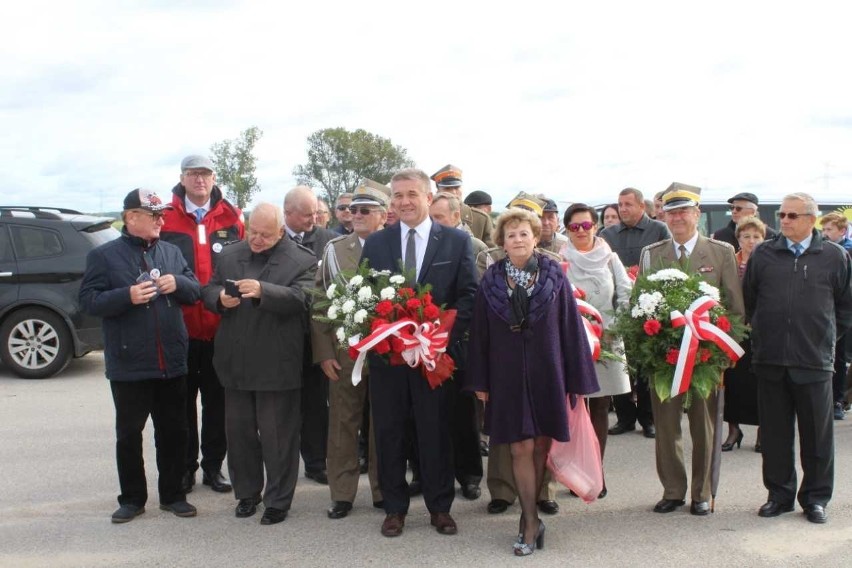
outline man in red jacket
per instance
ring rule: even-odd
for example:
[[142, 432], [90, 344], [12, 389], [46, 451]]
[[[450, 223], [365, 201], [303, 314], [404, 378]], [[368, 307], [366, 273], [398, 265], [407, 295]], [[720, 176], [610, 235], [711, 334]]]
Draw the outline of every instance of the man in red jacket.
[[[182, 160], [180, 182], [173, 188], [172, 209], [166, 212], [161, 238], [178, 246], [202, 286], [206, 285], [212, 276], [218, 255], [227, 244], [244, 239], [244, 222], [242, 212], [223, 198], [221, 189], [215, 185], [214, 165], [207, 157], [191, 154]], [[196, 399], [200, 391], [202, 406], [200, 448], [202, 456], [200, 465], [203, 472], [203, 483], [218, 492], [231, 492], [231, 485], [221, 472], [227, 448], [224, 420], [224, 392], [213, 367], [213, 341], [221, 316], [205, 310], [202, 301], [181, 307], [189, 336], [187, 391], [187, 416], [189, 430], [186, 467], [182, 482], [184, 491], [189, 492], [195, 483], [195, 473], [199, 467], [199, 442]]]

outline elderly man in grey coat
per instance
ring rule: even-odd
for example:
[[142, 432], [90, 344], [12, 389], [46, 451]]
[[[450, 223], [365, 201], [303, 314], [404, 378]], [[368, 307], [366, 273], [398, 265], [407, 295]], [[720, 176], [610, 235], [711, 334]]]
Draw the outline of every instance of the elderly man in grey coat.
[[262, 500], [266, 507], [260, 524], [275, 524], [284, 520], [291, 505], [297, 479], [299, 463], [300, 396], [304, 338], [307, 328], [309, 301], [307, 290], [312, 287], [316, 268], [316, 259], [310, 252], [289, 239], [283, 239], [284, 225], [282, 209], [268, 202], [257, 205], [250, 218], [246, 240], [226, 247], [220, 255], [214, 275], [202, 292], [205, 307], [223, 315], [215, 338], [214, 367], [225, 390], [226, 432], [229, 449], [229, 471], [238, 504], [234, 514], [242, 518], [254, 515], [264, 489], [264, 466], [266, 470], [266, 485]]

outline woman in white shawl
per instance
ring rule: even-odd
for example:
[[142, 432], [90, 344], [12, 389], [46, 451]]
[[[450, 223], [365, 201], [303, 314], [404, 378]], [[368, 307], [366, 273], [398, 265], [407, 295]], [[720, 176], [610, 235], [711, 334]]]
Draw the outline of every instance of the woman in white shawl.
[[[598, 220], [597, 212], [593, 208], [581, 203], [576, 203], [568, 208], [564, 216], [564, 224], [568, 231], [569, 242], [559, 251], [568, 264], [567, 275], [571, 283], [585, 293], [585, 300], [601, 313], [605, 335], [614, 321], [615, 309], [628, 304], [632, 287], [632, 282], [619, 258], [604, 240], [595, 236]], [[625, 366], [621, 361], [597, 361], [595, 367], [601, 390], [588, 396], [591, 419], [600, 445], [602, 461], [606, 446], [611, 396], [630, 392], [631, 388]], [[612, 344], [611, 350], [616, 352], [623, 351], [620, 338]], [[605, 481], [599, 498], [605, 497], [607, 492]]]

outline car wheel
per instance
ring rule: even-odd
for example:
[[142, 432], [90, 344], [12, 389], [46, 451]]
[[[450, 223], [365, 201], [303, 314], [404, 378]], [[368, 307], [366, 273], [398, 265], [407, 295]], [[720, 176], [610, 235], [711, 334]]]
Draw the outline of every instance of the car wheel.
[[61, 371], [69, 363], [72, 353], [71, 336], [63, 319], [53, 312], [40, 308], [25, 308], [10, 314], [0, 327], [0, 358], [14, 373], [23, 378], [40, 379], [49, 377]]

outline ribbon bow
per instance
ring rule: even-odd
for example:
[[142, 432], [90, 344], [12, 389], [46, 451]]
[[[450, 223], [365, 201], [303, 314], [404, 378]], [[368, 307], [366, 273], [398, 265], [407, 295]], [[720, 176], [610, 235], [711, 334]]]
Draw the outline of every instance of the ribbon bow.
[[581, 318], [583, 322], [586, 335], [590, 348], [593, 360], [598, 362], [601, 352], [601, 345], [600, 341], [603, 331], [603, 319], [601, 313], [593, 306], [581, 298], [585, 297], [585, 293], [572, 285], [574, 298], [581, 314], [591, 316], [595, 321], [591, 321], [585, 317]]
[[692, 302], [684, 314], [674, 309], [670, 315], [673, 328], [684, 327], [684, 332], [676, 365], [670, 396], [674, 397], [684, 393], [689, 389], [698, 348], [699, 341], [711, 341], [721, 349], [734, 363], [744, 355], [744, 351], [736, 341], [716, 326], [710, 322], [708, 311], [720, 303], [708, 296], [702, 296]]

